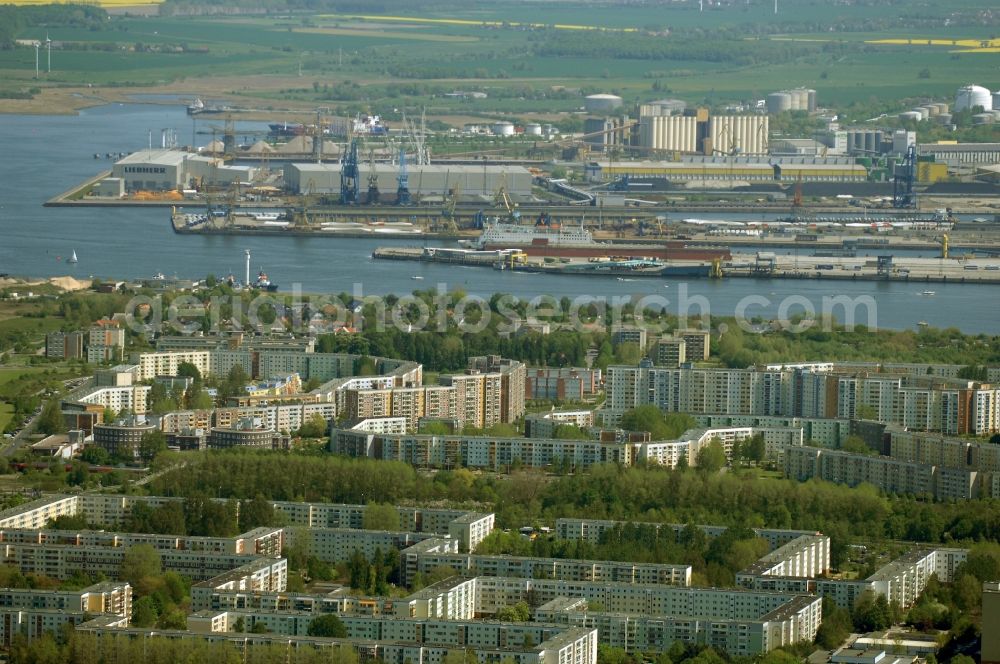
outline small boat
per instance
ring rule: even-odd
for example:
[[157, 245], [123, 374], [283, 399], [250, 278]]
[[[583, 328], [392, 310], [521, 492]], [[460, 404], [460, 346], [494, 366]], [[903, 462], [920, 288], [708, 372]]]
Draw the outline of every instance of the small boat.
[[68, 260], [67, 258], [67, 263], [71, 264], [75, 264], [78, 263], [78, 258], [76, 253], [74, 249], [71, 256]]
[[927, 327], [929, 324], [925, 321], [918, 321], [917, 325], [921, 327]]
[[410, 277], [413, 280], [423, 280], [424, 278], [423, 276], [415, 275]]
[[935, 295], [935, 291], [930, 290], [926, 290], [921, 293], [921, 295], [926, 296], [931, 296]]
[[276, 292], [278, 289], [278, 285], [270, 281], [266, 273], [260, 271], [257, 277], [257, 280], [250, 285], [251, 288], [259, 290], [263, 290], [269, 292]]

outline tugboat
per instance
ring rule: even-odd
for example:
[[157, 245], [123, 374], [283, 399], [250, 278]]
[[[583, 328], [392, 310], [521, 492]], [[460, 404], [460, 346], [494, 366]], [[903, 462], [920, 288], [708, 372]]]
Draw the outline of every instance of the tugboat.
[[252, 288], [269, 292], [274, 292], [278, 290], [278, 285], [271, 282], [268, 277], [267, 274], [262, 271], [258, 273], [256, 281], [251, 284]]

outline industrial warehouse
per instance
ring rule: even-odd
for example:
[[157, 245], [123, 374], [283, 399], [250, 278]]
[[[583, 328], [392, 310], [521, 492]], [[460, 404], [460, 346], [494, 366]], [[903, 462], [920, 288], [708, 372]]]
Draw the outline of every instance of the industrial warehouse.
[[[474, 165], [448, 164], [444, 165], [422, 165], [408, 166], [409, 189], [412, 194], [419, 197], [436, 196], [453, 196], [457, 192], [466, 197], [483, 196], [491, 197], [502, 188], [511, 196], [526, 197], [531, 194], [531, 175], [524, 166], [502, 165]], [[338, 194], [341, 190], [344, 165], [339, 163], [291, 163], [284, 167], [284, 185], [287, 191], [297, 194]], [[395, 194], [400, 169], [398, 165], [377, 163], [372, 166], [367, 164], [358, 165], [359, 181], [368, 184], [373, 173], [380, 190]]]

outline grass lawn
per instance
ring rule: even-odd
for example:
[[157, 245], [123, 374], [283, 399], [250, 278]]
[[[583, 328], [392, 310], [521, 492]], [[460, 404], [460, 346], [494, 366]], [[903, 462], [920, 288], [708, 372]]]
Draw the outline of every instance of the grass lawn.
[[13, 407], [11, 404], [4, 402], [0, 402], [0, 433], [4, 430], [12, 418], [13, 416]]

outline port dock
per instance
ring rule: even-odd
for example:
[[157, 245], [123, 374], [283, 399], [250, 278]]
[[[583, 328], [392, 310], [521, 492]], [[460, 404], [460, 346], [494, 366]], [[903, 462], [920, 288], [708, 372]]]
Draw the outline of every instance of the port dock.
[[732, 258], [716, 266], [710, 261], [606, 260], [555, 259], [550, 257], [530, 257], [516, 250], [475, 251], [462, 249], [419, 247], [378, 247], [372, 254], [373, 259], [420, 262], [467, 266], [535, 273], [583, 276], [630, 278], [707, 278], [816, 279], [850, 281], [883, 281], [910, 282], [915, 284], [952, 283], [1000, 284], [1000, 258], [951, 259], [908, 257], [811, 257], [778, 255], [768, 252], [733, 254]]

